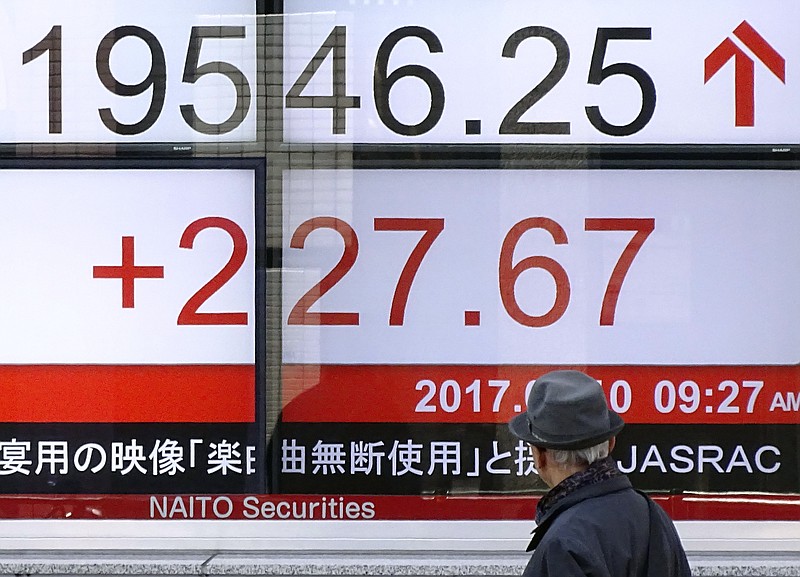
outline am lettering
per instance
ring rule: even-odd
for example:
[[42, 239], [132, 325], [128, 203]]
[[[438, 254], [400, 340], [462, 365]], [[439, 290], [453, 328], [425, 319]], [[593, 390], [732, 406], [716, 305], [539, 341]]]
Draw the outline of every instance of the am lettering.
[[769, 409], [770, 412], [780, 411], [787, 412], [800, 412], [800, 392], [787, 391], [784, 393], [777, 391], [773, 399]]

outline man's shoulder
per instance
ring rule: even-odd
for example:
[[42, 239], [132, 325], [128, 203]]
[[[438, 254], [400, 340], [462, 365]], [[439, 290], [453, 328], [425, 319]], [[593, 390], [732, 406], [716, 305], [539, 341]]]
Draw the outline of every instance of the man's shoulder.
[[[562, 575], [593, 574], [627, 575], [626, 571], [633, 567], [633, 574], [641, 574], [645, 567], [648, 538], [648, 522], [647, 505], [633, 489], [624, 489], [615, 492], [601, 494], [575, 503], [553, 518], [548, 527], [538, 526], [532, 543], [534, 552], [525, 575], [557, 574]], [[620, 565], [620, 559], [630, 559], [627, 566]], [[636, 502], [640, 502], [643, 507], [641, 511], [636, 508]], [[592, 571], [584, 573], [579, 573], [588, 569]]]
[[601, 527], [608, 527], [610, 523], [619, 526], [623, 519], [631, 531], [644, 526], [648, 517], [647, 503], [636, 491], [625, 476], [619, 476], [577, 490], [566, 497], [544, 516], [535, 530], [528, 551], [537, 548], [547, 537], [573, 535], [580, 540], [596, 536]]
[[644, 522], [648, 517], [648, 506], [646, 500], [634, 489], [629, 485], [609, 483], [610, 487], [595, 487], [595, 491], [583, 490], [576, 491], [566, 503], [553, 521], [572, 525], [577, 519], [577, 527], [584, 526], [590, 530], [595, 523], [601, 525], [617, 522], [620, 518], [631, 519], [638, 519]]
[[602, 509], [624, 505], [643, 510], [646, 509], [646, 502], [632, 486], [626, 475], [619, 475], [594, 484], [579, 488], [562, 500], [551, 512], [554, 517], [563, 515], [571, 510], [573, 515], [577, 506], [579, 511], [598, 509]]

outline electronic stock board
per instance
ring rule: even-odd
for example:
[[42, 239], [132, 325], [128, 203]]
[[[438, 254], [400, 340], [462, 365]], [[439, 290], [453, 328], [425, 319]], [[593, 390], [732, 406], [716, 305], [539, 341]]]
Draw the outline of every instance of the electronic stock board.
[[[800, 178], [795, 150], [800, 128], [795, 114], [799, 9], [791, 3], [713, 2], [644, 7], [632, 1], [562, 5], [546, 2], [286, 0], [269, 8], [253, 2], [136, 2], [40, 3], [47, 11], [14, 1], [2, 17], [0, 141], [10, 152], [0, 173], [6, 210], [4, 307], [0, 423], [0, 498], [6, 518], [49, 515], [71, 494], [73, 514], [88, 497], [103, 496], [99, 517], [144, 519], [530, 519], [536, 494], [543, 490], [525, 448], [505, 431], [536, 377], [552, 368], [579, 368], [601, 380], [610, 404], [627, 421], [613, 456], [637, 486], [659, 496], [678, 518], [794, 518], [790, 495], [797, 493], [800, 395], [796, 335], [800, 278], [794, 255]], [[768, 505], [692, 507], [684, 495], [758, 495]], [[31, 505], [31, 495], [47, 496], [48, 506]]]

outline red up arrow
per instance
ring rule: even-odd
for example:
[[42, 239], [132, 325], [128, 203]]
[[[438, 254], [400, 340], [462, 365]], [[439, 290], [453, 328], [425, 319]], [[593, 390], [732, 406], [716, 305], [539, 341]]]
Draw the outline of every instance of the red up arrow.
[[[705, 58], [705, 84], [733, 57], [735, 63], [735, 102], [736, 126], [754, 126], [754, 109], [755, 105], [754, 86], [754, 61], [730, 39], [726, 38]], [[747, 21], [743, 21], [734, 31], [734, 35], [745, 44], [772, 73], [785, 83], [785, 60]]]

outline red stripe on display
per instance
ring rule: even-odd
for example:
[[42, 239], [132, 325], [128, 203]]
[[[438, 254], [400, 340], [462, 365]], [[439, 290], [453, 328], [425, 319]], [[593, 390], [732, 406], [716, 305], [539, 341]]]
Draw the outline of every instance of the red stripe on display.
[[0, 365], [0, 422], [13, 423], [156, 423], [179, 422], [212, 423], [255, 422], [255, 366], [248, 365]]
[[[538, 497], [503, 497], [485, 496], [463, 497], [266, 495], [14, 495], [0, 496], [0, 519], [168, 519], [335, 520], [532, 520]], [[654, 495], [654, 499], [676, 520], [747, 521], [797, 521], [800, 517], [800, 495], [758, 495], [742, 493], [719, 495], [686, 494], [682, 495]]]
[[290, 422], [504, 423], [524, 409], [527, 386], [538, 376], [551, 370], [573, 368], [585, 371], [601, 381], [611, 404], [628, 423], [703, 424], [800, 424], [800, 368], [796, 366], [538, 366], [394, 365], [283, 365], [283, 421]]

